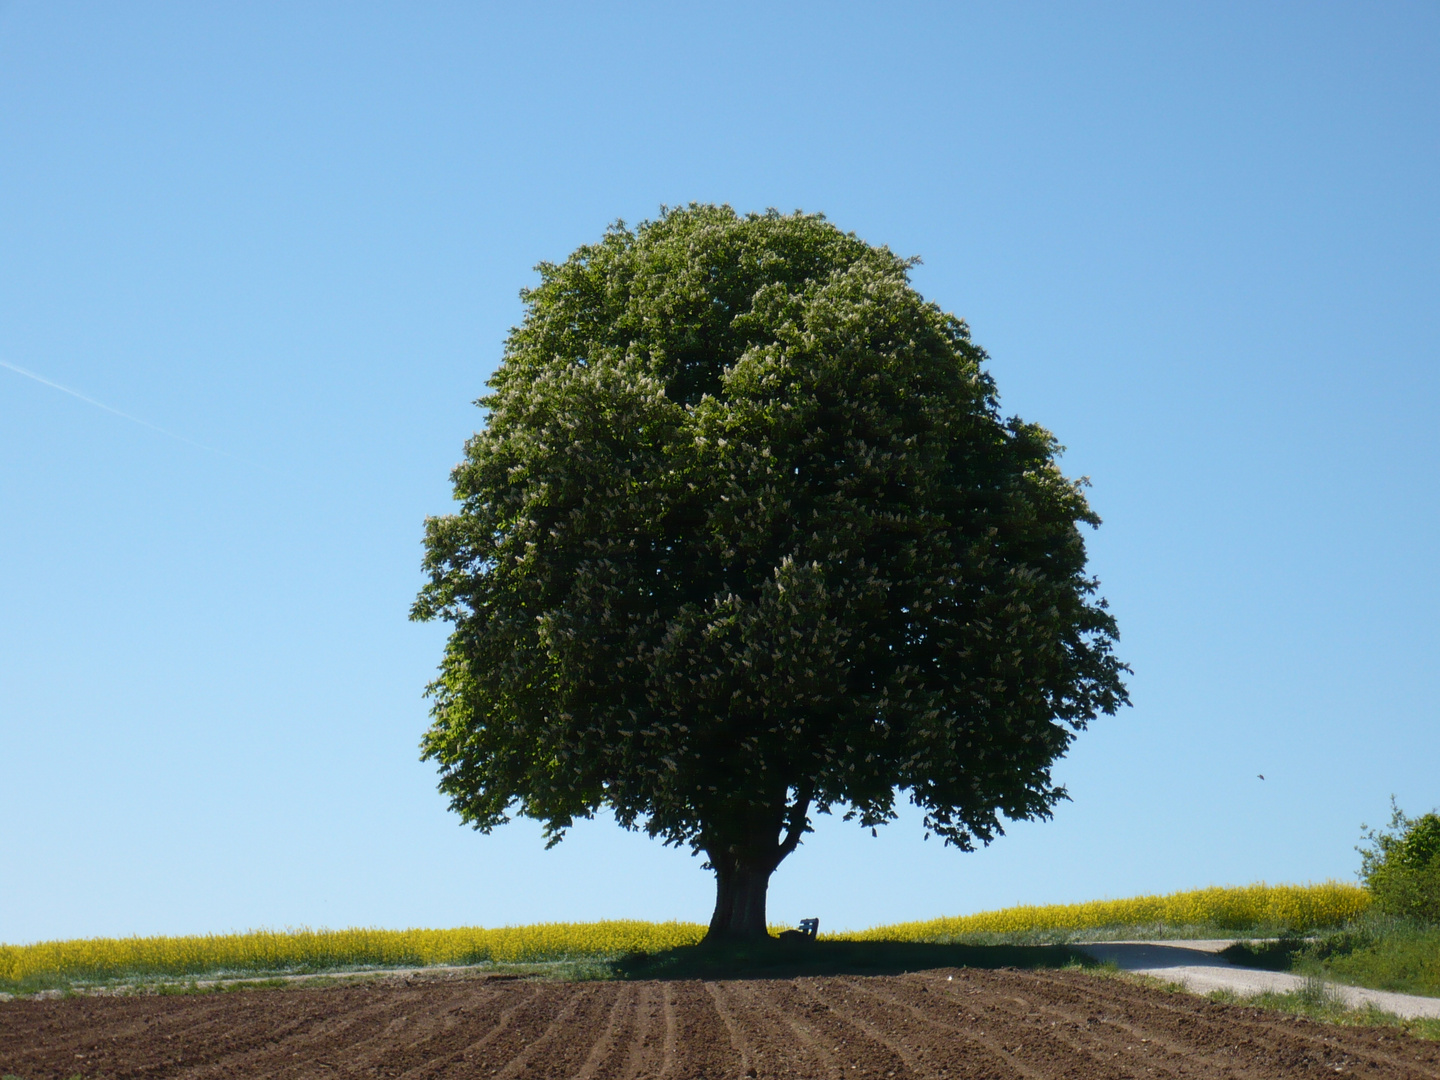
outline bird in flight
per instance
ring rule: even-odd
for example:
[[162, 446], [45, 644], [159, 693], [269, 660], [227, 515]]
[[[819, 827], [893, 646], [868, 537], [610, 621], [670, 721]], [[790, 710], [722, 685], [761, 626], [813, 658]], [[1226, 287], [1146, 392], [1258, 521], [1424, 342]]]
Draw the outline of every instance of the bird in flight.
[[1262, 781], [1265, 780], [1265, 776], [1262, 774], [1257, 774], [1258, 778], [1262, 780]]

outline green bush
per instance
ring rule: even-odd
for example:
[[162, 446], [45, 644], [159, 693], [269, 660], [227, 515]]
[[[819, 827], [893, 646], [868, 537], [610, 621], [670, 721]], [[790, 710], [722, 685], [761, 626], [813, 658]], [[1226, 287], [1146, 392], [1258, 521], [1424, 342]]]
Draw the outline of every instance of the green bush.
[[1366, 830], [1364, 843], [1359, 849], [1362, 856], [1361, 875], [1366, 888], [1373, 896], [1376, 910], [1382, 913], [1431, 924], [1440, 923], [1440, 815], [1433, 811], [1417, 818], [1408, 818], [1392, 800], [1392, 818], [1386, 829]]
[[1325, 974], [1342, 982], [1402, 993], [1440, 995], [1440, 926], [1426, 926], [1404, 919], [1371, 912], [1343, 931], [1325, 936], [1306, 945], [1297, 967], [1304, 971], [1307, 959], [1319, 964]]

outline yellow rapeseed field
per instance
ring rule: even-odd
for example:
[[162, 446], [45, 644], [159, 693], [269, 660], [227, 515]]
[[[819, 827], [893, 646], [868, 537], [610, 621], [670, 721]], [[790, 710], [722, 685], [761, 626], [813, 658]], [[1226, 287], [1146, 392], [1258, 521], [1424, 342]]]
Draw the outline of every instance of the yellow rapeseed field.
[[[479, 928], [386, 930], [375, 929], [263, 931], [218, 935], [75, 940], [0, 946], [0, 982], [15, 985], [38, 976], [77, 979], [326, 970], [339, 968], [535, 962], [610, 958], [633, 952], [654, 952], [699, 942], [705, 933], [704, 925], [678, 922], [607, 921], [590, 923], [546, 923], [496, 929]], [[821, 935], [831, 940], [947, 941], [967, 934], [1089, 930], [1113, 926], [1158, 927], [1196, 926], [1235, 931], [1275, 928], [1301, 932], [1343, 924], [1364, 911], [1369, 896], [1358, 887], [1330, 882], [1318, 885], [1211, 888], [1167, 895], [1069, 905], [1025, 906], [971, 915], [879, 927], [864, 931]]]
[[393, 967], [483, 963], [520, 963], [615, 956], [630, 952], [653, 952], [698, 942], [705, 934], [705, 926], [678, 922], [656, 923], [629, 920], [588, 923], [546, 923], [496, 929], [479, 928], [386, 930], [375, 929], [260, 931], [202, 936], [102, 938], [47, 942], [21, 946], [0, 946], [0, 980], [16, 981], [44, 973], [88, 979], [118, 975], [189, 975], [220, 972], [313, 971], [349, 967]]
[[1238, 932], [1269, 929], [1302, 933], [1341, 925], [1360, 915], [1370, 903], [1370, 896], [1361, 887], [1331, 881], [1312, 885], [1253, 885], [1241, 887], [1216, 887], [1161, 895], [1063, 905], [1021, 906], [969, 915], [879, 927], [847, 936], [854, 940], [945, 941], [969, 934], [1010, 934], [1050, 931], [1079, 931], [1118, 927], [1156, 928], [1167, 927], [1199, 927]]

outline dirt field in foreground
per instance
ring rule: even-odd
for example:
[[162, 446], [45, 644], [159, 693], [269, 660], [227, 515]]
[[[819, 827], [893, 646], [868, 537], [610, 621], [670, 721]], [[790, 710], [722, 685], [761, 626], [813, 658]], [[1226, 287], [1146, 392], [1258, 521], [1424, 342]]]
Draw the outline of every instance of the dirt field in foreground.
[[305, 1077], [662, 1078], [870, 1077], [1023, 1078], [1275, 1078], [1347, 1075], [1390, 1078], [1440, 1078], [1440, 1045], [1383, 1030], [1330, 1027], [1072, 972], [972, 971], [927, 971], [903, 976], [719, 982], [563, 982], [469, 978], [415, 978], [318, 989], [266, 990], [175, 996], [92, 997], [0, 1002], [0, 1072], [34, 1080], [74, 1077]]

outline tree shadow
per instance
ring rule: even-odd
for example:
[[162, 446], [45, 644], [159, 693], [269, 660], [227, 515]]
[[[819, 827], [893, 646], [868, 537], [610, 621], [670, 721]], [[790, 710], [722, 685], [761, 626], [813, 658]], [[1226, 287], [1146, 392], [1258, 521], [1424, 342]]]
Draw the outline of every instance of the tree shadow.
[[941, 968], [1024, 969], [1098, 966], [1096, 961], [1078, 950], [1062, 945], [977, 945], [863, 941], [826, 941], [783, 942], [769, 941], [684, 946], [652, 954], [638, 953], [624, 956], [611, 965], [617, 979], [786, 979], [805, 976], [890, 975]]

